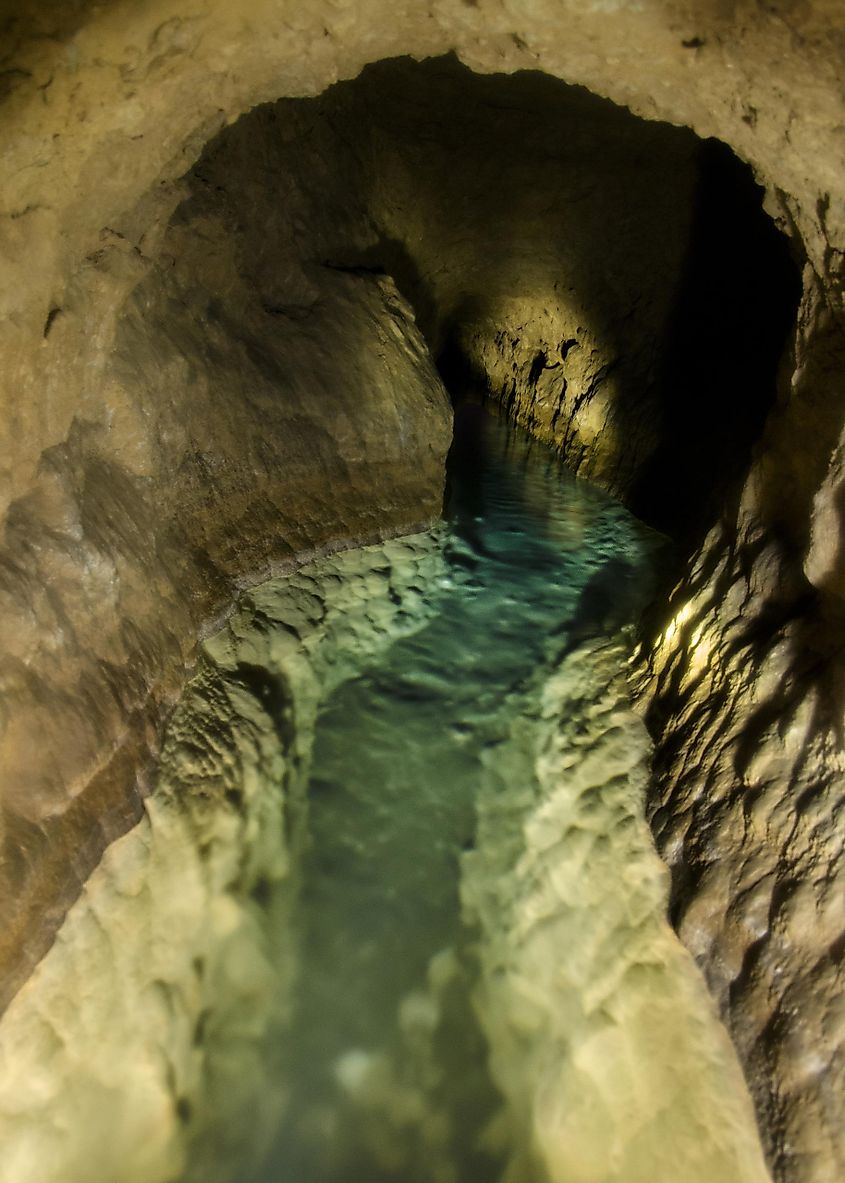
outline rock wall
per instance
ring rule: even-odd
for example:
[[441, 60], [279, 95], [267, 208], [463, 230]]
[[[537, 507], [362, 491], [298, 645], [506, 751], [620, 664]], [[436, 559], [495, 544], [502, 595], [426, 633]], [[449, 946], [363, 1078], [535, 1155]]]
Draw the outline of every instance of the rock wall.
[[808, 579], [815, 561], [826, 566], [838, 550], [839, 533], [826, 500], [835, 481], [837, 450], [825, 476], [822, 454], [836, 437], [843, 385], [841, 330], [808, 274], [808, 291], [796, 334], [790, 391], [772, 417], [748, 478], [696, 552], [644, 647], [643, 693], [650, 730], [660, 738], [650, 814], [658, 844], [673, 873], [673, 923], [703, 968], [745, 1064], [774, 1174], [784, 1180], [839, 1178], [845, 1167], [839, 1117], [845, 1088], [841, 1002], [845, 924], [842, 907], [843, 693], [841, 657], [843, 614], [831, 566], [815, 587]]
[[[464, 899], [480, 918], [483, 973], [477, 1004], [491, 1047], [491, 1062], [500, 1088], [532, 1134], [523, 1141], [543, 1163], [549, 1183], [661, 1179], [768, 1179], [750, 1111], [734, 1082], [731, 1050], [721, 1044], [702, 1004], [703, 985], [665, 922], [665, 869], [656, 857], [641, 812], [648, 775], [648, 734], [632, 710], [623, 672], [627, 648], [619, 639], [588, 642], [572, 648], [543, 684], [540, 708], [534, 717], [515, 716], [511, 741], [487, 760], [481, 788], [478, 850], [465, 857]], [[512, 1178], [534, 1178], [526, 1152]], [[533, 766], [542, 790], [526, 787], [525, 762]]]
[[241, 1179], [259, 1170], [285, 1106], [288, 1089], [283, 1034], [290, 1021], [290, 995], [298, 951], [290, 931], [303, 838], [304, 802], [316, 715], [324, 694], [359, 671], [382, 647], [422, 626], [431, 612], [421, 591], [446, 570], [435, 533], [428, 533], [321, 558], [286, 578], [271, 580], [244, 595], [225, 628], [204, 644], [198, 668], [170, 719], [156, 791], [135, 828], [111, 844], [69, 913], [59, 937], [6, 1010], [0, 1038], [0, 1180], [4, 1182], [89, 1183], [92, 1167], [110, 1183], [157, 1183]]
[[[224, 604], [232, 589], [298, 550], [407, 525], [432, 513], [448, 415], [407, 307], [386, 279], [334, 272], [287, 304], [264, 306], [264, 288], [238, 268], [231, 243], [198, 204], [167, 224], [187, 193], [180, 182], [215, 132], [258, 103], [311, 94], [381, 58], [453, 52], [479, 73], [532, 69], [578, 84], [643, 114], [721, 138], [754, 167], [770, 212], [804, 267], [798, 325], [780, 371], [778, 399], [755, 455], [719, 495], [722, 512], [653, 632], [650, 722], [660, 744], [653, 806], [656, 831], [675, 873], [678, 924], [722, 1000], [743, 1052], [779, 1178], [822, 1181], [841, 1174], [842, 1032], [838, 1003], [842, 956], [837, 819], [842, 780], [841, 681], [843, 346], [842, 261], [845, 244], [841, 75], [845, 30], [837, 1], [734, 3], [439, 0], [403, 4], [209, 0], [58, 4], [2, 4], [0, 273], [0, 481], [6, 526], [0, 582], [3, 608], [2, 718], [3, 996], [7, 999], [43, 951], [66, 904], [110, 840], [138, 818], [144, 761], [192, 654], [195, 634]], [[557, 334], [529, 358], [515, 355], [512, 332], [498, 343], [482, 330], [475, 352], [499, 387], [516, 362], [517, 406], [543, 425]], [[295, 481], [315, 452], [333, 486], [328, 498], [312, 483], [300, 498]], [[582, 374], [589, 395], [583, 418], [604, 425], [612, 384], [592, 386]], [[594, 431], [581, 462], [613, 481], [615, 465], [603, 470], [603, 431]], [[394, 460], [374, 490], [364, 445]], [[368, 404], [385, 372], [384, 359], [402, 379]], [[543, 340], [547, 323], [531, 292], [525, 307]], [[404, 406], [413, 428], [408, 446], [395, 444]], [[717, 433], [710, 468], [722, 465]], [[325, 355], [326, 333], [339, 347]]]
[[197, 637], [230, 603], [235, 589], [320, 551], [411, 529], [437, 515], [442, 505], [445, 455], [451, 435], [450, 404], [408, 307], [388, 277], [356, 278], [322, 269], [291, 313], [268, 304], [253, 276], [239, 268], [234, 228], [189, 201], [180, 208], [155, 261], [129, 244], [123, 230], [109, 229], [105, 247], [86, 267], [115, 302], [106, 327], [83, 344], [91, 326], [84, 308], [57, 316], [42, 346], [72, 386], [74, 359], [84, 368], [91, 402], [76, 409], [65, 440], [43, 452], [30, 491], [8, 507], [2, 580], [4, 724], [0, 746], [3, 761], [1, 1000], [7, 1000], [51, 939], [53, 928], [108, 843], [138, 820], [161, 725], [195, 657]]

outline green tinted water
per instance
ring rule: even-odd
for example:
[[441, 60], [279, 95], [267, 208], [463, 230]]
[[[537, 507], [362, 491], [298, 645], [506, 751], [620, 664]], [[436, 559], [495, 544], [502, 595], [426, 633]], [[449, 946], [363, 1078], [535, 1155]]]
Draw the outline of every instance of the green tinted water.
[[223, 629], [205, 642], [202, 661], [169, 722], [156, 786], [138, 826], [112, 844], [63, 923], [58, 939], [4, 1015], [0, 1029], [0, 1183], [318, 1183], [770, 1183], [741, 1067], [695, 963], [666, 923], [669, 882], [645, 819], [651, 740], [628, 698], [625, 631], [647, 590], [656, 541], [602, 493], [571, 480], [548, 451], [469, 406], [459, 416], [447, 519], [429, 532], [320, 558], [242, 595]]
[[613, 632], [633, 619], [648, 590], [656, 539], [608, 496], [568, 475], [552, 452], [472, 404], [459, 410], [450, 467], [444, 543], [447, 574], [423, 591], [434, 613], [421, 630], [399, 641], [325, 701], [317, 728], [309, 793], [309, 839], [297, 919], [300, 959], [295, 1016], [285, 1052], [292, 1099], [270, 1163], [260, 1178], [310, 1183], [482, 1181], [500, 1178], [506, 1148], [497, 1137], [494, 1119], [502, 1101], [487, 1072], [487, 1049], [469, 1001], [475, 970], [472, 931], [462, 920], [459, 892], [461, 855], [475, 843], [476, 804], [482, 756], [506, 741], [515, 710], [531, 711], [543, 669], [586, 636]]

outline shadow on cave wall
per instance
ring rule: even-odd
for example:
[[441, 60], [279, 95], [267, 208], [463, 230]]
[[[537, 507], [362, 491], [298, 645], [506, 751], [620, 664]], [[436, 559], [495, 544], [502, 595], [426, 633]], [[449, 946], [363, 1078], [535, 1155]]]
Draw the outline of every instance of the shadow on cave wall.
[[[742, 473], [775, 395], [777, 368], [800, 295], [799, 275], [786, 241], [765, 213], [751, 171], [718, 141], [699, 141], [689, 130], [644, 120], [590, 93], [539, 73], [477, 76], [452, 57], [416, 62], [406, 58], [377, 63], [314, 99], [286, 99], [255, 110], [216, 137], [191, 175], [206, 216], [219, 217], [233, 233], [242, 276], [264, 309], [289, 319], [315, 309], [327, 270], [367, 279], [389, 275], [409, 304], [453, 398], [470, 387], [486, 389], [530, 426], [543, 399], [552, 436], [566, 454], [573, 432], [554, 423], [581, 412], [612, 373], [616, 471], [605, 483], [625, 491], [632, 507], [646, 520], [691, 545]], [[580, 391], [572, 382], [571, 357], [578, 363], [592, 350]], [[497, 336], [512, 350], [495, 356]], [[467, 325], [474, 335], [474, 352], [466, 348]]]
[[[359, 138], [361, 201], [379, 230], [378, 240], [359, 254], [359, 263], [390, 272], [412, 305], [451, 395], [485, 386], [505, 404], [514, 400], [459, 342], [466, 323], [489, 324], [510, 296], [521, 301], [527, 317], [565, 292], [576, 293], [581, 314], [560, 304], [558, 355], [539, 339], [530, 364], [510, 380], [527, 402], [537, 397], [541, 377], [564, 393], [566, 353], [583, 345], [583, 318], [589, 318], [618, 386], [615, 414], [622, 452], [653, 448], [627, 492], [632, 507], [651, 524], [690, 543], [699, 536], [746, 467], [776, 393], [777, 371], [800, 298], [800, 274], [788, 240], [765, 213], [751, 170], [718, 140], [700, 141], [688, 130], [643, 120], [609, 102], [544, 75], [476, 76], [451, 57], [421, 63], [384, 61], [323, 96], [326, 118], [348, 139]], [[513, 335], [530, 339], [531, 327], [507, 310]]]
[[[696, 139], [688, 130], [643, 121], [582, 89], [535, 72], [477, 76], [451, 57], [419, 62], [403, 59], [378, 63], [314, 99], [286, 100], [258, 109], [216, 137], [193, 175], [209, 191], [226, 190], [244, 269], [267, 307], [303, 306], [302, 279], [324, 268], [360, 275], [389, 274], [414, 308], [418, 325], [454, 394], [456, 385], [449, 363], [459, 331], [474, 335], [474, 369], [497, 394], [523, 384], [529, 421], [541, 387], [548, 419], [567, 396], [566, 358], [590, 373], [620, 371], [626, 406], [619, 415], [647, 423], [654, 352], [687, 241], [690, 201], [695, 182]], [[299, 279], [284, 261], [297, 254]], [[481, 358], [488, 348], [499, 356]]]
[[709, 140], [700, 143], [698, 177], [689, 242], [665, 334], [654, 410], [658, 418], [659, 445], [633, 487], [631, 504], [643, 517], [671, 534], [695, 535], [724, 501], [724, 488], [745, 473], [750, 448], [759, 437], [776, 393], [777, 372], [790, 329], [794, 324], [801, 292], [800, 274], [788, 241], [762, 209], [763, 190], [755, 184], [751, 170], [721, 141]]

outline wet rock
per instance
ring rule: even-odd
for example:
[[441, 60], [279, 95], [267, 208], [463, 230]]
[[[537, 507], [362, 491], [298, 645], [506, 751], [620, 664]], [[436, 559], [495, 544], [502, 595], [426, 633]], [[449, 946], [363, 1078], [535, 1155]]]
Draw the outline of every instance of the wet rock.
[[[207, 288], [173, 271], [167, 226], [186, 193], [181, 181], [218, 130], [258, 103], [315, 93], [383, 57], [453, 51], [478, 72], [537, 70], [583, 85], [651, 119], [665, 119], [728, 143], [755, 168], [772, 219], [788, 234], [804, 270], [798, 328], [783, 358], [778, 400], [756, 456], [740, 456], [741, 500], [719, 486], [720, 526], [692, 561], [677, 596], [655, 627], [649, 724], [658, 740], [659, 783], [650, 797], [656, 829], [675, 878], [678, 922], [735, 1023], [779, 1178], [820, 1183], [841, 1174], [840, 938], [834, 934], [839, 860], [836, 834], [841, 782], [841, 602], [842, 268], [845, 222], [841, 141], [843, 28], [836, 4], [537, 3], [527, 6], [448, 0], [386, 12], [380, 3], [234, 6], [224, 0], [203, 0], [189, 12], [170, 0], [135, 7], [43, 0], [4, 10], [0, 121], [4, 167], [0, 217], [1, 487], [7, 513], [3, 561], [2, 997], [9, 998], [46, 947], [55, 924], [108, 843], [139, 819], [149, 753], [195, 652], [194, 638], [228, 602], [233, 586], [260, 578], [296, 549], [410, 524], [434, 509], [433, 485], [404, 482], [369, 500], [372, 471], [356, 471], [354, 431], [337, 450], [329, 496], [323, 479], [303, 486], [296, 534], [287, 546], [277, 525], [289, 503], [285, 465], [312, 448], [305, 423], [278, 422], [270, 393], [289, 367], [273, 346], [254, 347], [258, 308], [238, 307], [229, 374], [219, 389], [196, 322], [207, 316], [211, 340], [226, 345], [220, 311], [242, 305], [241, 277], [217, 229], [210, 226], [204, 276], [215, 270], [231, 303], [195, 300]], [[548, 406], [560, 370], [575, 366], [588, 384], [603, 368], [553, 332], [532, 291], [507, 319], [532, 324], [540, 346], [520, 352], [512, 332], [478, 344], [493, 373], [515, 365], [527, 408]], [[360, 360], [390, 350], [393, 296], [359, 272], [337, 282], [357, 286], [353, 355]], [[325, 364], [317, 396], [342, 389], [351, 371], [371, 390], [382, 370], [341, 353], [330, 374], [323, 334], [304, 362]], [[270, 291], [261, 315], [274, 325], [305, 316], [321, 287], [291, 267], [291, 300]], [[611, 382], [604, 382], [583, 408], [601, 474]], [[145, 347], [141, 290], [164, 337]], [[699, 449], [698, 466], [720, 470], [724, 454], [716, 447]], [[124, 318], [136, 344], [115, 370]], [[326, 461], [337, 415], [315, 450]], [[700, 357], [722, 359], [719, 335]], [[389, 442], [374, 429], [368, 444], [378, 452]], [[126, 385], [137, 347], [140, 381]], [[428, 423], [442, 442], [445, 414]], [[334, 321], [325, 331], [336, 342], [344, 330]], [[396, 463], [421, 463], [410, 449]]]
[[[134, 828], [111, 844], [61, 928], [60, 936], [6, 1011], [0, 1029], [0, 1132], [5, 1150], [0, 1166], [3, 1183], [37, 1178], [44, 1183], [89, 1183], [92, 1160], [109, 1183], [137, 1183], [242, 1178], [265, 1154], [286, 1101], [287, 1082], [279, 1067], [295, 962], [290, 928], [303, 828], [303, 802], [316, 710], [324, 694], [396, 637], [422, 626], [428, 610], [419, 589], [436, 578], [441, 566], [435, 535], [423, 535], [329, 557], [254, 589], [228, 623], [204, 648], [200, 666], [168, 726], [159, 784]], [[304, 622], [296, 639], [285, 626], [292, 617]]]
[[650, 743], [644, 725], [629, 708], [623, 670], [626, 653], [619, 641], [592, 641], [571, 649], [542, 687], [542, 706], [536, 718], [515, 718], [509, 742], [489, 756], [481, 795], [478, 849], [464, 855], [463, 904], [479, 924], [482, 973], [476, 1004], [490, 1044], [493, 1076], [508, 1099], [519, 1132], [512, 1177], [543, 1177], [553, 1181], [667, 1178], [768, 1180], [750, 1103], [734, 1053], [691, 961], [663, 918], [668, 887], [665, 870], [652, 844], [643, 809]]

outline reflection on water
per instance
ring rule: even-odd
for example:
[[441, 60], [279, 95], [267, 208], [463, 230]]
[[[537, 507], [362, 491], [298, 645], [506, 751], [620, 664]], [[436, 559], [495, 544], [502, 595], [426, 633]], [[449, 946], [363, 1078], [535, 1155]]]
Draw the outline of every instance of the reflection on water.
[[551, 453], [469, 404], [458, 415], [446, 521], [427, 533], [325, 558], [245, 594], [225, 629], [214, 638], [170, 725], [158, 786], [141, 826], [110, 848], [51, 951], [0, 1023], [0, 1183], [387, 1183], [617, 1183], [765, 1181], [766, 1177], [745, 1084], [697, 973], [664, 921], [668, 883], [642, 816], [649, 740], [626, 700], [626, 629], [646, 594], [657, 541], [607, 496], [567, 476]]
[[425, 626], [392, 646], [324, 703], [316, 730], [310, 791], [310, 841], [299, 908], [300, 968], [295, 1016], [288, 1044], [292, 1102], [279, 1137], [269, 1178], [335, 1183], [351, 1180], [494, 1180], [501, 1176], [504, 1152], [489, 1129], [503, 1102], [487, 1071], [487, 1050], [469, 999], [475, 973], [471, 949], [476, 935], [462, 923], [459, 893], [461, 854], [474, 845], [482, 753], [506, 742], [513, 714], [529, 708], [539, 669], [563, 649], [570, 633], [609, 632], [633, 616], [637, 599], [647, 591], [648, 558], [655, 541], [612, 500], [563, 473], [555, 456], [470, 403], [459, 411], [451, 460], [444, 575], [427, 595], [435, 609]]

